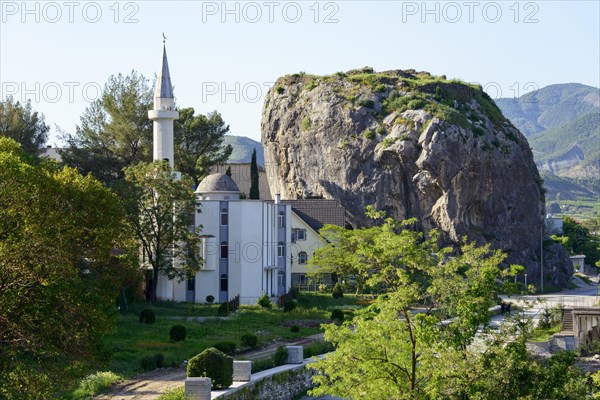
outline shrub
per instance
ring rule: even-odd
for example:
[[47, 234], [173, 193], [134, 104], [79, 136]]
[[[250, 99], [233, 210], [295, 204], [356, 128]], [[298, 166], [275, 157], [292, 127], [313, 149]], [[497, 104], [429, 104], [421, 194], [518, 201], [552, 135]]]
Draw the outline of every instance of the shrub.
[[378, 126], [375, 132], [379, 135], [383, 136], [387, 134], [385, 127], [381, 126]]
[[273, 356], [273, 363], [277, 366], [283, 365], [286, 363], [288, 354], [287, 353], [287, 349], [283, 346], [279, 346]]
[[236, 344], [233, 342], [227, 341], [223, 341], [215, 344], [213, 347], [224, 353], [229, 354], [233, 353], [236, 349]]
[[334, 286], [332, 292], [332, 297], [335, 298], [342, 298], [343, 296], [343, 290], [342, 286], [338, 281]]
[[185, 395], [185, 388], [183, 387], [178, 387], [180, 388], [176, 388], [168, 390], [160, 396], [157, 400], [186, 400], [191, 399]]
[[307, 358], [318, 355], [323, 354], [330, 352], [334, 350], [334, 346], [329, 342], [321, 341], [317, 341], [310, 344], [304, 348], [304, 357]]
[[297, 325], [293, 325], [292, 327], [291, 325], [290, 331], [293, 333], [299, 333], [300, 331], [300, 327]]
[[88, 398], [98, 393], [118, 381], [122, 380], [122, 377], [112, 372], [98, 372], [94, 374], [89, 375], [82, 379], [77, 388], [73, 393], [74, 399], [79, 399]]
[[187, 335], [187, 332], [185, 326], [179, 325], [174, 325], [170, 330], [169, 335], [170, 333], [170, 338], [171, 340], [176, 342], [180, 341], [184, 341]]
[[208, 348], [201, 353], [191, 358], [188, 363], [187, 368], [187, 377], [207, 377], [211, 378], [213, 389], [221, 389], [228, 388], [233, 382], [233, 359], [222, 352], [215, 348]]
[[371, 99], [366, 98], [362, 98], [358, 100], [357, 104], [360, 106], [362, 106], [368, 108], [374, 108], [374, 101]]
[[212, 304], [213, 303], [215, 299], [214, 296], [210, 295], [209, 294], [206, 298], [206, 302], [210, 304]]
[[291, 299], [284, 303], [283, 311], [285, 312], [289, 312], [294, 310], [297, 306], [297, 302], [295, 299]]
[[338, 320], [339, 322], [343, 322], [344, 320], [344, 314], [342, 310], [338, 309], [334, 309], [331, 314], [331, 319], [334, 320]]
[[229, 314], [229, 303], [227, 302], [225, 302], [220, 304], [218, 310], [218, 314], [222, 316], [225, 316]]
[[311, 122], [309, 117], [304, 117], [301, 121], [301, 130], [303, 131], [307, 131], [309, 130], [311, 126]]
[[163, 366], [164, 361], [164, 357], [163, 355], [159, 353], [160, 354], [151, 355], [143, 357], [140, 361], [141, 367], [142, 369], [146, 371], [164, 367]]
[[156, 320], [154, 312], [150, 309], [147, 308], [142, 310], [139, 314], [139, 321], [140, 323], [153, 324]]
[[241, 336], [241, 342], [242, 346], [253, 348], [257, 346], [258, 342], [258, 339], [256, 335], [252, 334], [245, 334]]
[[375, 138], [375, 136], [376, 136], [374, 131], [370, 129], [366, 129], [363, 133], [364, 137], [367, 139], [371, 140]]
[[273, 306], [272, 302], [271, 302], [269, 297], [266, 293], [262, 293], [264, 294], [258, 299], [257, 304], [262, 307], [266, 309], [271, 309]]
[[285, 91], [285, 89], [281, 86], [277, 86], [276, 88], [276, 92], [279, 94], [283, 94]]

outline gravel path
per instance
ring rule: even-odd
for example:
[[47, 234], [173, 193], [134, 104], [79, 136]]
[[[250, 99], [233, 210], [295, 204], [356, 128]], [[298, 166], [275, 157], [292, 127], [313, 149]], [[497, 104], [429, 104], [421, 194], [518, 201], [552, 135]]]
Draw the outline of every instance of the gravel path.
[[[96, 400], [150, 400], [157, 399], [161, 394], [170, 389], [183, 386], [186, 376], [186, 370], [183, 366], [179, 368], [168, 368], [158, 369], [153, 371], [122, 382], [114, 386], [105, 393], [92, 397]], [[249, 360], [255, 360], [267, 358], [274, 354], [277, 348], [282, 345], [306, 345], [316, 341], [323, 340], [323, 334], [321, 333], [291, 342], [279, 342], [271, 344], [266, 347], [235, 356], [234, 358], [243, 358]]]

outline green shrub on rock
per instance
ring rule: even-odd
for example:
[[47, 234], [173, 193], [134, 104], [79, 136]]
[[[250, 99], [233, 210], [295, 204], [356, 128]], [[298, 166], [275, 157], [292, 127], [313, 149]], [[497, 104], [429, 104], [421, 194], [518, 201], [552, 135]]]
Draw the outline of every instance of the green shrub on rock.
[[257, 346], [258, 342], [258, 339], [256, 335], [252, 334], [245, 334], [241, 336], [241, 342], [242, 346], [253, 348]]
[[208, 348], [201, 353], [191, 358], [188, 363], [187, 368], [187, 377], [207, 377], [211, 379], [213, 389], [224, 389], [229, 387], [233, 382], [233, 359], [222, 352], [215, 348]]
[[140, 323], [153, 324], [156, 320], [154, 312], [151, 309], [147, 308], [148, 309], [143, 309], [139, 314], [139, 321]]
[[179, 325], [174, 325], [170, 330], [169, 335], [170, 333], [170, 338], [171, 340], [176, 342], [180, 341], [184, 341], [187, 335], [187, 332], [185, 326]]

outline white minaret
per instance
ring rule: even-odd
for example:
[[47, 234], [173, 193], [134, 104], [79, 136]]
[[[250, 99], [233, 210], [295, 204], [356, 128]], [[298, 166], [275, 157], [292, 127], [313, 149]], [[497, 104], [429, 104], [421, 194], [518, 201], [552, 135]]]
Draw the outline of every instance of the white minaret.
[[153, 121], [153, 160], [163, 160], [168, 159], [170, 165], [173, 170], [174, 166], [173, 121], [179, 117], [178, 113], [174, 108], [174, 100], [170, 76], [167, 59], [166, 48], [164, 44], [163, 49], [162, 63], [158, 74], [154, 96], [154, 109], [148, 111], [148, 118]]

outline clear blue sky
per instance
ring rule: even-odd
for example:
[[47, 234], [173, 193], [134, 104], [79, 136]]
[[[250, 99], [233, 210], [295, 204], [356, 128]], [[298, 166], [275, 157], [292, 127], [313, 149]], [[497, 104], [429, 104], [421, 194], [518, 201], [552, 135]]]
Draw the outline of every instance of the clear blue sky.
[[600, 7], [598, 1], [469, 1], [446, 2], [398, 1], [258, 1], [254, 2], [190, 1], [120, 1], [27, 2], [3, 0], [0, 4], [0, 78], [2, 99], [9, 93], [19, 100], [31, 98], [33, 108], [44, 113], [51, 130], [51, 144], [58, 144], [56, 126], [73, 133], [80, 116], [110, 75], [135, 70], [152, 79], [159, 66], [162, 48], [162, 31], [166, 35], [171, 74], [178, 106], [191, 106], [201, 113], [218, 110], [231, 127], [231, 133], [259, 140], [262, 101], [269, 86], [280, 76], [301, 71], [316, 74], [326, 74], [367, 66], [380, 70], [412, 68], [484, 85], [492, 97], [511, 97], [554, 83], [578, 82], [600, 87]]

